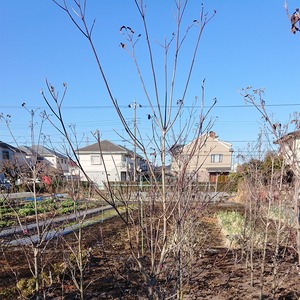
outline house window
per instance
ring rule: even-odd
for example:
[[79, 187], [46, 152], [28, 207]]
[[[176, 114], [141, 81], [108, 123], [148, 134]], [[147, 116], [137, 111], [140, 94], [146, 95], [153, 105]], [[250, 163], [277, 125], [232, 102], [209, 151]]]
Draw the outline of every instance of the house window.
[[121, 180], [122, 182], [126, 181], [127, 177], [127, 176], [126, 172], [122, 171], [121, 174]]
[[102, 163], [100, 155], [91, 155], [91, 164], [94, 165], [101, 165]]
[[3, 151], [2, 152], [2, 156], [3, 160], [9, 160], [10, 159], [9, 155], [9, 151], [5, 150]]
[[221, 163], [223, 160], [223, 154], [211, 154], [211, 162], [214, 163]]

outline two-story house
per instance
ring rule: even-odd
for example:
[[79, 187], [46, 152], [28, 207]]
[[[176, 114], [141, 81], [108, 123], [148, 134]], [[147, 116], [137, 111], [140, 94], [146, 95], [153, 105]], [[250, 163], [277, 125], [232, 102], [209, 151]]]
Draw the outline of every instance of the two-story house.
[[8, 144], [1, 141], [0, 142], [0, 181], [4, 180], [5, 175], [3, 171], [3, 166], [8, 163], [12, 165], [16, 165], [19, 166], [25, 163], [25, 157], [23, 152], [19, 149], [13, 146]]
[[[107, 140], [102, 140], [100, 144], [97, 143], [78, 149], [77, 152], [80, 163], [89, 178], [101, 188], [106, 181], [113, 182], [129, 181], [133, 180], [134, 164], [134, 152], [129, 150], [123, 146], [117, 145]], [[144, 161], [140, 155], [136, 155], [136, 164], [137, 172], [143, 166]], [[82, 173], [81, 176], [81, 180], [86, 182], [86, 179]]]
[[225, 181], [232, 169], [232, 154], [233, 152], [231, 143], [219, 140], [214, 131], [208, 133], [203, 135], [186, 145], [177, 146], [172, 153], [171, 171], [175, 176], [181, 172], [184, 171], [186, 175], [198, 182], [206, 182], [215, 183]]
[[19, 149], [26, 153], [26, 158], [29, 164], [37, 162], [42, 163], [47, 167], [53, 168], [54, 169], [59, 173], [66, 176], [70, 173], [69, 166], [69, 161], [68, 157], [54, 150], [48, 148], [42, 145], [35, 145], [31, 147], [27, 146], [23, 146], [19, 147]]

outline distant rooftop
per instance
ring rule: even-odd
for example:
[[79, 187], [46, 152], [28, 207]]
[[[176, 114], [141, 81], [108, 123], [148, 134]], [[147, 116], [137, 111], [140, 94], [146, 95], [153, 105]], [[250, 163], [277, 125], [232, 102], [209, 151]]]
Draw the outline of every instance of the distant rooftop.
[[[126, 152], [127, 154], [128, 150], [127, 149], [121, 146], [115, 144], [107, 140], [104, 140], [100, 142], [101, 151], [104, 152]], [[77, 150], [80, 152], [99, 152], [99, 144], [97, 143], [95, 143], [79, 149]]]
[[28, 155], [35, 154], [37, 154], [41, 156], [55, 156], [59, 158], [67, 159], [67, 156], [64, 155], [54, 150], [52, 150], [44, 146], [40, 145], [34, 145], [33, 147], [25, 146], [20, 146], [19, 149], [24, 152]]
[[0, 141], [0, 147], [4, 149], [8, 149], [14, 152], [20, 152], [23, 151], [15, 147], [4, 142]]

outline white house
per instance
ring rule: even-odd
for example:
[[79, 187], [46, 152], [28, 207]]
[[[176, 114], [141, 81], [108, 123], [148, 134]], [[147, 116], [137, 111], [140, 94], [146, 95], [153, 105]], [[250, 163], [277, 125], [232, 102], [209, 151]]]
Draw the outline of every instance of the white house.
[[70, 173], [69, 166], [69, 161], [68, 157], [54, 150], [52, 150], [44, 146], [40, 145], [36, 145], [31, 147], [27, 146], [23, 146], [19, 147], [19, 149], [26, 153], [26, 158], [30, 164], [31, 159], [33, 159], [37, 160], [37, 161], [46, 163], [46, 165], [51, 167], [55, 169], [59, 172], [64, 175], [68, 175]]
[[[133, 179], [134, 165], [134, 152], [129, 150], [126, 148], [115, 144], [107, 140], [105, 140], [100, 142], [100, 148], [98, 143], [86, 146], [77, 150], [78, 157], [81, 165], [89, 178], [101, 188], [106, 181], [113, 182], [130, 181]], [[136, 165], [138, 171], [144, 162], [141, 156], [137, 155], [136, 158]], [[82, 173], [81, 176], [81, 180], [85, 181], [87, 180]]]

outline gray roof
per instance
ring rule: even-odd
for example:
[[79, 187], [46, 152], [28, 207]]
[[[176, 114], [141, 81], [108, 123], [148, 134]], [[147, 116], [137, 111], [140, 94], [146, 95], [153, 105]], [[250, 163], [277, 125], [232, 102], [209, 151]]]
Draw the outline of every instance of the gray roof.
[[290, 132], [286, 134], [274, 142], [274, 144], [280, 144], [280, 142], [286, 142], [291, 139], [299, 139], [300, 137], [300, 130], [295, 130], [297, 131]]
[[21, 150], [4, 142], [0, 141], [0, 148], [5, 149], [11, 150], [13, 152], [22, 152]]
[[[127, 149], [121, 146], [115, 144], [107, 140], [104, 140], [100, 142], [101, 151], [103, 152], [116, 153], [114, 152], [123, 153], [127, 153], [131, 152]], [[84, 152], [98, 152], [100, 151], [98, 142], [79, 149], [77, 151], [81, 153]]]
[[44, 146], [40, 145], [35, 145], [32, 147], [26, 146], [22, 146], [18, 148], [23, 151], [28, 155], [37, 154], [42, 157], [57, 156], [55, 157], [66, 159], [68, 157], [54, 150], [52, 150]]

